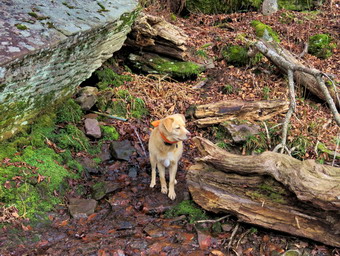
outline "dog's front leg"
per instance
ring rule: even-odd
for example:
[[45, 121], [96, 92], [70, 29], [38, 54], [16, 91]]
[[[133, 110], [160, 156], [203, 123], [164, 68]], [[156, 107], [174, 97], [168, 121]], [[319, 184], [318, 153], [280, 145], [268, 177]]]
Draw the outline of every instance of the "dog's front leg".
[[156, 158], [152, 155], [150, 153], [150, 160], [152, 172], [151, 170], [151, 180], [150, 187], [153, 188], [156, 184], [156, 169], [157, 163]]
[[176, 178], [177, 168], [177, 164], [173, 164], [175, 165], [171, 165], [169, 169], [169, 190], [168, 197], [172, 200], [174, 200], [176, 197], [175, 189], [175, 185], [177, 182], [175, 178]]
[[165, 178], [165, 168], [162, 164], [158, 163], [157, 166], [159, 173], [160, 180], [161, 186], [161, 191], [163, 194], [167, 194], [167, 186]]

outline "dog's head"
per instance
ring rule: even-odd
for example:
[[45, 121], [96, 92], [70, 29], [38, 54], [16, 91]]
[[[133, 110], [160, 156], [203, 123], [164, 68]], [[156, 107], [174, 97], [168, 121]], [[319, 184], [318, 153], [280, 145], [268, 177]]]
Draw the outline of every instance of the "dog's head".
[[189, 138], [187, 137], [190, 136], [190, 132], [185, 128], [185, 119], [184, 115], [180, 114], [175, 114], [167, 117], [161, 120], [161, 127], [160, 125], [161, 132], [165, 134], [167, 138], [173, 141], [183, 141]]

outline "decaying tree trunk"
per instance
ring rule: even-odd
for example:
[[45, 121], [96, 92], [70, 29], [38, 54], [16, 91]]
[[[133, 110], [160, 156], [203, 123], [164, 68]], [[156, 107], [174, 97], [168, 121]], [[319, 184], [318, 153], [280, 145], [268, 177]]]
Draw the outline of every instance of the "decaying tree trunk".
[[234, 100], [230, 101], [222, 101], [215, 103], [208, 104], [196, 106], [194, 113], [194, 117], [198, 119], [194, 122], [200, 127], [211, 125], [218, 124], [222, 122], [235, 119], [239, 119], [253, 121], [262, 121], [267, 120], [281, 113], [287, 112], [289, 104], [289, 102], [276, 100], [270, 101], [245, 101]]
[[194, 200], [204, 209], [215, 212], [232, 212], [242, 221], [291, 234], [308, 238], [333, 246], [340, 246], [340, 169], [334, 167], [317, 164], [312, 160], [300, 161], [289, 156], [272, 152], [268, 152], [255, 156], [242, 156], [231, 154], [219, 148], [209, 141], [198, 136], [194, 140], [203, 156], [198, 162], [190, 168], [187, 177], [188, 186]]
[[187, 35], [179, 28], [166, 21], [162, 18], [141, 13], [133, 25], [131, 33], [129, 33], [126, 43], [129, 46], [148, 52], [156, 53], [177, 59], [182, 60], [186, 57], [186, 47]]

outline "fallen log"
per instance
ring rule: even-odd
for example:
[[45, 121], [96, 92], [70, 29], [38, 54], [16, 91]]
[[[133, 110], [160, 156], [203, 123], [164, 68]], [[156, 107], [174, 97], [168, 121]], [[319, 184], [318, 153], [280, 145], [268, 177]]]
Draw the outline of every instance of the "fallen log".
[[194, 140], [203, 156], [202, 158], [198, 159], [198, 163], [190, 167], [187, 177], [187, 181], [189, 189], [195, 202], [205, 209], [216, 213], [225, 212], [230, 212], [236, 215], [241, 221], [315, 240], [333, 246], [340, 246], [340, 169], [334, 167], [317, 164], [313, 161], [300, 161], [289, 156], [271, 152], [266, 152], [260, 155], [252, 156], [242, 156], [231, 154], [219, 148], [209, 141], [197, 136]]
[[[299, 60], [294, 57], [292, 53], [283, 48], [275, 42], [260, 41], [255, 44], [256, 49], [263, 54], [284, 73], [287, 74], [290, 67], [294, 72], [294, 79], [297, 84], [303, 86], [313, 94], [322, 100], [328, 102], [327, 97], [323, 91], [320, 87], [319, 81], [316, 79], [315, 75], [322, 72], [315, 69], [310, 69], [304, 66]], [[335, 104], [339, 109], [340, 103], [336, 96], [336, 92], [333, 87], [328, 89], [331, 98]], [[280, 57], [281, 57], [291, 65], [286, 65]], [[293, 67], [299, 67], [298, 70]]]
[[217, 124], [230, 120], [238, 119], [252, 121], [262, 121], [270, 119], [278, 114], [287, 112], [289, 106], [289, 102], [285, 101], [274, 100], [270, 101], [246, 101], [233, 100], [229, 101], [222, 101], [215, 103], [208, 104], [196, 106], [194, 112], [194, 117], [198, 119], [194, 122], [200, 127]]
[[125, 44], [139, 51], [157, 53], [166, 56], [181, 60], [184, 60], [186, 54], [186, 46], [187, 35], [180, 28], [175, 26], [168, 22], [163, 18], [141, 13], [137, 19], [132, 27], [132, 31], [129, 33]]

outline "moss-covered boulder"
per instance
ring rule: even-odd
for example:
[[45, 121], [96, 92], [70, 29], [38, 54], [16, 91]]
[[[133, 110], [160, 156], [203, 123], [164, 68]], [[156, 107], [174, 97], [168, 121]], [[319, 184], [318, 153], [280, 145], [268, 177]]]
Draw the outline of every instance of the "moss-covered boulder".
[[280, 41], [278, 34], [269, 26], [257, 20], [253, 20], [251, 23], [251, 25], [255, 30], [256, 36], [265, 40], [269, 41], [273, 40], [277, 42], [281, 42]]
[[224, 0], [187, 0], [186, 3], [186, 8], [190, 11], [188, 12], [197, 13], [212, 14], [225, 13], [229, 13], [248, 10], [257, 10], [261, 7], [262, 0], [246, 0], [242, 1], [236, 0], [232, 0], [227, 2]]
[[332, 44], [332, 39], [329, 35], [325, 34], [317, 34], [310, 37], [309, 40], [308, 52], [313, 55], [319, 58], [325, 59], [331, 56], [333, 50], [336, 46], [333, 42]]
[[222, 55], [227, 61], [227, 63], [236, 66], [244, 66], [248, 64], [250, 58], [248, 57], [247, 50], [248, 52], [247, 48], [237, 45], [227, 45], [222, 51]]
[[129, 56], [129, 60], [132, 64], [133, 68], [138, 71], [145, 73], [154, 74], [165, 74], [176, 79], [184, 80], [187, 79], [195, 79], [204, 69], [203, 67], [195, 63], [191, 62], [180, 61], [160, 56], [156, 54], [147, 53], [142, 55], [130, 54]]

